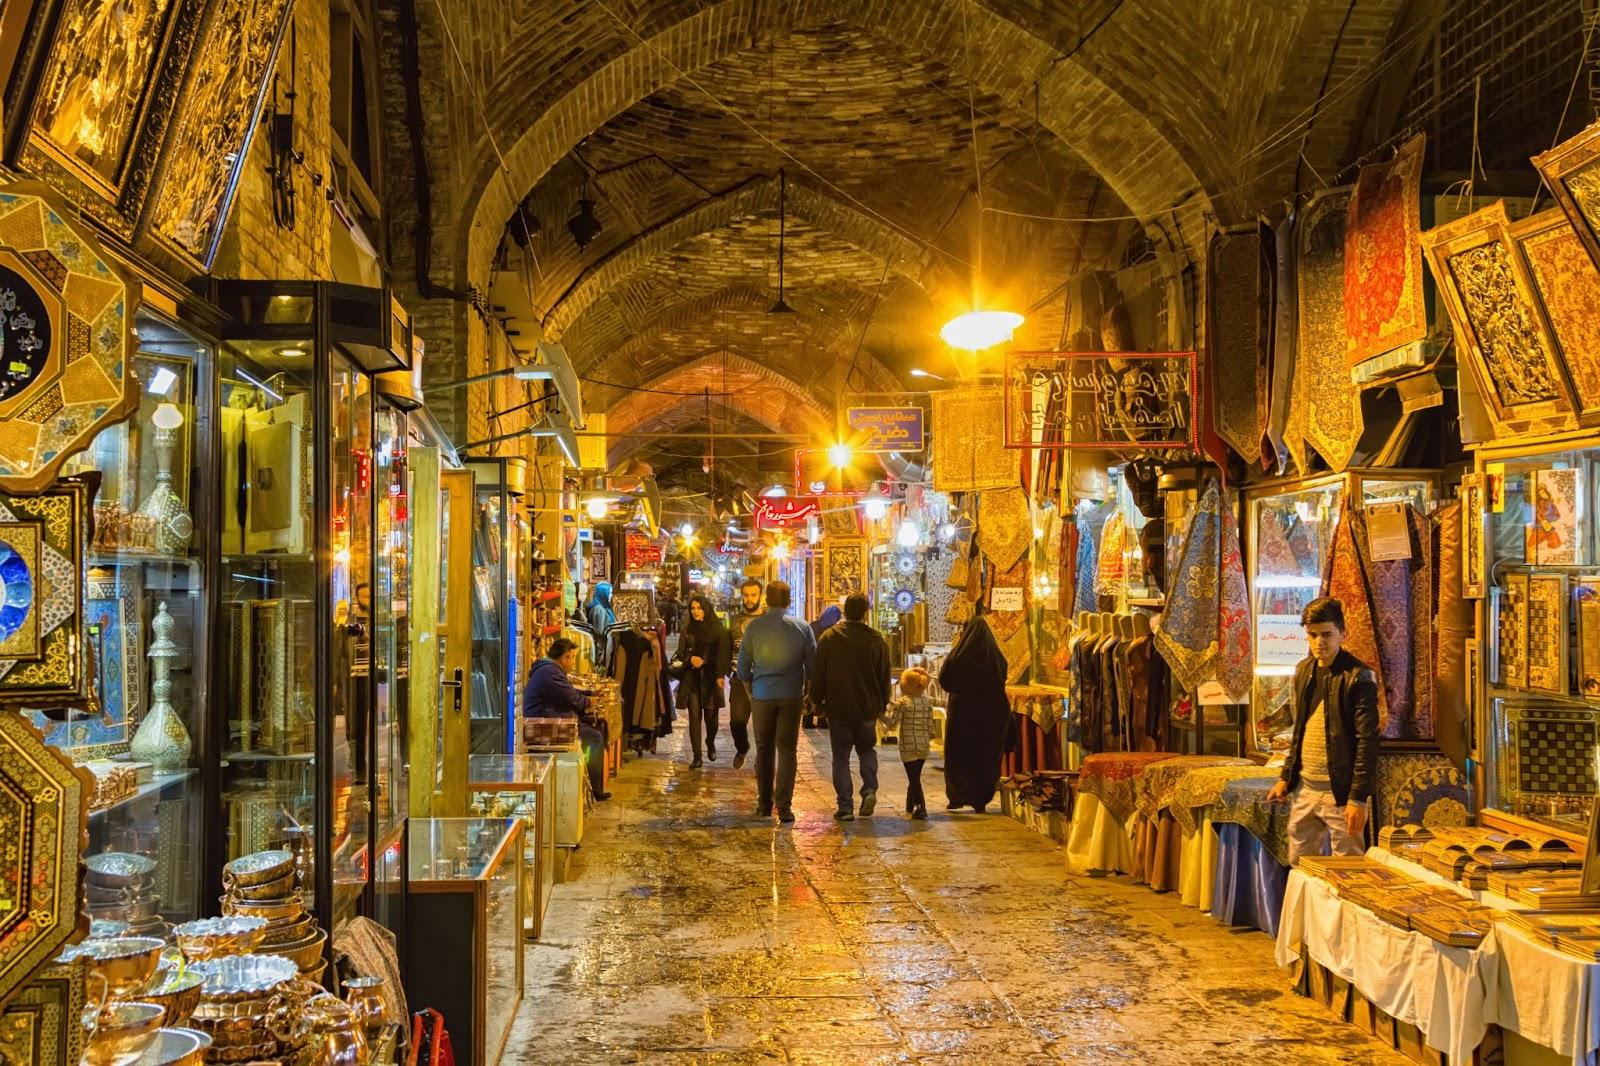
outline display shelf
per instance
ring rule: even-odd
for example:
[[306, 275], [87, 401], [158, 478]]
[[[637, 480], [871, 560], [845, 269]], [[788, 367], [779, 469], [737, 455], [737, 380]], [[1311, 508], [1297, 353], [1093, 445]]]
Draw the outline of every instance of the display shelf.
[[308, 763], [315, 761], [315, 753], [309, 752], [280, 754], [268, 752], [239, 751], [227, 753], [223, 757], [224, 764], [235, 762]]
[[169, 554], [128, 551], [120, 554], [104, 552], [91, 552], [88, 557], [90, 567], [115, 567], [154, 564], [173, 565], [189, 565], [199, 563], [199, 558], [192, 554]]
[[89, 819], [91, 823], [104, 818], [141, 800], [156, 795], [181, 784], [196, 776], [198, 770], [188, 769], [175, 774], [159, 775], [149, 782], [139, 785], [134, 792], [105, 806], [91, 810], [89, 814]]

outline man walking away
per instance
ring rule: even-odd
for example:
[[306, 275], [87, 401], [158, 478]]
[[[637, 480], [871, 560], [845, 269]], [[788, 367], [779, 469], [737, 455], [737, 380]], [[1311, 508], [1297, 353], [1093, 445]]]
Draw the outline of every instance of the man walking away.
[[730, 614], [728, 629], [731, 637], [735, 668], [730, 676], [729, 697], [729, 725], [735, 748], [734, 769], [741, 769], [745, 764], [750, 745], [748, 727], [751, 714], [751, 694], [748, 686], [738, 675], [737, 660], [747, 625], [763, 613], [762, 599], [763, 587], [759, 580], [747, 577], [741, 589], [741, 610]]
[[1272, 803], [1290, 801], [1288, 862], [1292, 867], [1302, 854], [1322, 854], [1361, 855], [1365, 849], [1363, 833], [1374, 782], [1379, 736], [1376, 674], [1342, 647], [1346, 629], [1341, 601], [1328, 596], [1311, 600], [1301, 615], [1311, 654], [1297, 665], [1294, 681], [1296, 708], [1293, 741], [1280, 778], [1267, 797]]
[[819, 640], [809, 691], [812, 704], [826, 714], [832, 750], [832, 769], [837, 801], [835, 819], [842, 821], [854, 820], [850, 758], [852, 748], [857, 754], [862, 782], [860, 812], [864, 818], [873, 815], [878, 785], [876, 743], [876, 722], [888, 705], [890, 693], [889, 649], [884, 638], [866, 623], [870, 604], [865, 594], [853, 593], [844, 600], [844, 621], [829, 628]]
[[788, 584], [774, 581], [766, 588], [767, 613], [747, 623], [738, 659], [738, 676], [750, 690], [756, 746], [756, 773], [758, 789], [758, 817], [771, 817], [775, 803], [780, 823], [793, 823], [792, 801], [796, 772], [797, 746], [803, 694], [815, 655], [815, 639], [809, 626], [786, 614], [792, 599]]

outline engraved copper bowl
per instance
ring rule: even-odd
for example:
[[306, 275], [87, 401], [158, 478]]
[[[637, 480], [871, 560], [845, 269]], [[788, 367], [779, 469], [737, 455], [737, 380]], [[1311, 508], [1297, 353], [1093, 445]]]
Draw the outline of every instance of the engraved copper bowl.
[[212, 1043], [208, 1035], [198, 1030], [180, 1027], [164, 1027], [158, 1031], [156, 1038], [138, 1061], [137, 1066], [200, 1066], [205, 1060], [205, 1055]]
[[88, 903], [85, 909], [92, 920], [106, 920], [136, 924], [158, 918], [159, 896], [151, 895], [122, 902], [108, 903]]
[[263, 947], [260, 952], [289, 959], [295, 963], [297, 970], [302, 972], [313, 966], [322, 959], [323, 949], [328, 938], [326, 932], [316, 928], [311, 934], [300, 939], [279, 945]]
[[132, 931], [130, 922], [105, 919], [95, 919], [90, 922], [89, 939], [112, 939], [127, 935]]
[[304, 913], [303, 899], [298, 892], [287, 897], [269, 900], [244, 900], [228, 896], [223, 898], [223, 907], [226, 914], [262, 917], [271, 920], [288, 920], [296, 918]]
[[238, 857], [224, 865], [223, 882], [231, 888], [237, 886], [252, 886], [274, 881], [294, 873], [294, 854], [287, 850], [278, 849], [257, 852]]
[[124, 937], [107, 940], [87, 940], [63, 952], [61, 961], [82, 963], [91, 977], [90, 995], [100, 993], [100, 982], [104, 981], [104, 996], [107, 1001], [126, 999], [129, 995], [146, 986], [156, 971], [165, 943], [160, 939], [141, 937]]
[[201, 998], [205, 975], [191, 970], [162, 970], [153, 978], [151, 983], [139, 996], [141, 1002], [157, 1003], [166, 1009], [165, 1024], [172, 1026], [184, 1026], [193, 1015]]
[[125, 1002], [111, 1005], [91, 1018], [92, 1034], [83, 1055], [83, 1066], [131, 1066], [139, 1061], [148, 1047], [155, 1041], [165, 1015], [165, 1009], [160, 1005], [144, 1002]]
[[314, 927], [314, 917], [309, 914], [304, 914], [299, 917], [283, 922], [273, 922], [269, 923], [261, 948], [269, 950], [277, 946], [300, 940], [309, 935]]
[[192, 921], [177, 925], [173, 931], [177, 943], [185, 958], [190, 961], [201, 961], [227, 954], [246, 954], [254, 951], [266, 935], [270, 923], [266, 918], [247, 916], [230, 916]]
[[292, 870], [284, 876], [271, 881], [250, 885], [234, 884], [229, 887], [229, 894], [231, 898], [239, 900], [270, 900], [286, 898], [294, 892], [296, 885], [296, 877]]

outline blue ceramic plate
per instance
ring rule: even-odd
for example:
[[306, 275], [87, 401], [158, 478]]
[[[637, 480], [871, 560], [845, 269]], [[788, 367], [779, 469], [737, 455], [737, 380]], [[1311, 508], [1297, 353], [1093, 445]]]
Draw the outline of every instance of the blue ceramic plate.
[[9, 543], [0, 542], [0, 641], [8, 640], [23, 627], [33, 607], [34, 595], [34, 581], [26, 562]]

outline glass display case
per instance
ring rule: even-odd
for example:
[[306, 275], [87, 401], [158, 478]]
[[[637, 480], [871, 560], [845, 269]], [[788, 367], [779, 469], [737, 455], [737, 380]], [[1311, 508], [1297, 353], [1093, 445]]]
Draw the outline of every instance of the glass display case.
[[1480, 663], [1483, 696], [1481, 724], [1475, 722], [1476, 750], [1484, 770], [1484, 821], [1530, 822], [1577, 840], [1586, 835], [1597, 789], [1597, 744], [1600, 740], [1600, 571], [1593, 502], [1600, 483], [1600, 447], [1555, 446], [1518, 452], [1485, 451], [1478, 458], [1484, 505], [1476, 528], [1464, 534], [1469, 560], [1473, 535], [1481, 542]]
[[216, 282], [212, 298], [230, 317], [219, 362], [220, 595], [216, 727], [222, 734], [219, 783], [226, 826], [223, 859], [275, 846], [295, 850], [318, 923], [332, 931], [367, 907], [378, 816], [394, 789], [391, 748], [375, 738], [392, 699], [396, 582], [395, 521], [375, 504], [380, 478], [393, 476], [393, 447], [385, 470], [379, 470], [373, 371], [394, 368], [387, 298], [380, 290], [313, 282]]
[[526, 934], [534, 940], [542, 936], [544, 917], [555, 885], [556, 839], [553, 757], [549, 755], [473, 755], [469, 757], [468, 778], [471, 812], [476, 817], [519, 817], [524, 821], [523, 866], [524, 890], [523, 921]]
[[471, 613], [472, 644], [468, 702], [471, 724], [471, 752], [482, 754], [505, 754], [517, 750], [515, 732], [526, 665], [520, 658], [526, 643], [524, 585], [531, 580], [520, 560], [525, 531], [521, 500], [526, 485], [526, 461], [519, 458], [472, 459], [465, 464], [475, 477]]
[[1308, 653], [1300, 616], [1303, 607], [1319, 595], [1346, 492], [1359, 491], [1366, 506], [1389, 502], [1406, 502], [1425, 512], [1431, 508], [1439, 490], [1437, 473], [1394, 470], [1352, 470], [1345, 473], [1262, 485], [1246, 492], [1245, 532], [1252, 613], [1255, 671], [1250, 708], [1249, 740], [1256, 751], [1269, 752], [1286, 749], [1291, 741], [1294, 715], [1292, 681], [1296, 665]]
[[215, 387], [215, 347], [175, 321], [146, 311], [138, 317], [133, 372], [139, 388], [139, 406], [126, 421], [101, 431], [87, 450], [68, 461], [62, 473], [99, 473], [85, 591], [87, 652], [94, 697], [90, 708], [27, 712], [48, 740], [96, 775], [97, 787], [89, 822], [87, 854], [122, 851], [155, 860], [153, 899], [99, 910], [98, 917], [144, 917], [148, 910], [173, 923], [209, 913], [204, 873], [217, 864], [208, 856], [202, 766], [209, 741], [207, 616], [211, 602], [207, 546], [216, 500], [199, 472], [211, 470], [212, 405], [200, 401]]
[[409, 889], [406, 908], [406, 936], [409, 943], [429, 945], [428, 950], [407, 952], [404, 967], [404, 983], [410, 1009], [432, 1008], [442, 1012], [460, 1061], [491, 1064], [499, 1061], [522, 997], [523, 967], [522, 858], [524, 823], [520, 817], [505, 818], [411, 819], [408, 831]]

